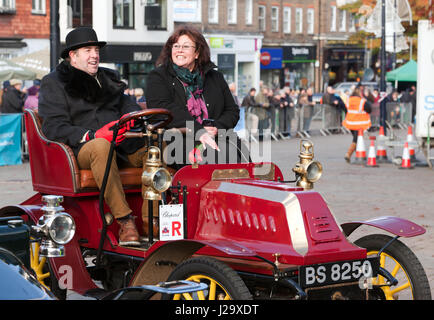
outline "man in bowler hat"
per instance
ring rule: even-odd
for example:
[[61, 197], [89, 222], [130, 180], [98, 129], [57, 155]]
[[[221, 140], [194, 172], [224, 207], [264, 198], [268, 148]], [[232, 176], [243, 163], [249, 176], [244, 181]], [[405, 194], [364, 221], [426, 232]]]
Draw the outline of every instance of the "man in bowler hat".
[[[66, 47], [61, 54], [62, 62], [49, 74], [42, 79], [39, 100], [39, 114], [42, 119], [42, 129], [47, 138], [67, 144], [71, 147], [76, 157], [80, 169], [90, 169], [99, 188], [101, 187], [110, 147], [113, 137], [113, 127], [123, 115], [135, 111], [141, 110], [140, 106], [131, 98], [124, 95], [125, 85], [120, 79], [116, 71], [100, 67], [100, 48], [104, 47], [106, 42], [98, 41], [97, 34], [91, 27], [79, 27], [69, 32], [66, 38]], [[142, 167], [145, 153], [144, 143], [140, 138], [124, 139], [123, 133], [134, 124], [132, 119], [126, 126], [119, 127], [119, 133], [115, 140], [116, 147], [104, 196], [113, 216], [119, 224], [119, 245], [139, 245], [139, 236], [132, 212], [126, 200], [119, 174], [116, 158], [120, 157], [136, 167]]]

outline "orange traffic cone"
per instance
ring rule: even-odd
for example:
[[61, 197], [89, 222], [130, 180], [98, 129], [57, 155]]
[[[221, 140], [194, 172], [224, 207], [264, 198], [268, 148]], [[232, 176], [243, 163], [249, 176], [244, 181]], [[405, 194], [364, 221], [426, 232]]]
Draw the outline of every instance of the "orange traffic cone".
[[358, 130], [358, 136], [356, 150], [355, 164], [361, 164], [365, 163], [366, 159], [366, 154], [364, 141], [363, 134], [363, 130]]
[[416, 161], [415, 155], [415, 151], [411, 144], [414, 141], [412, 129], [412, 128], [411, 124], [408, 128], [407, 141], [409, 143], [408, 146], [409, 154], [411, 161]]
[[370, 139], [371, 140], [368, 155], [368, 159], [366, 165], [368, 167], [379, 167], [377, 164], [375, 150], [375, 136], [371, 136]]
[[384, 143], [385, 139], [386, 139], [384, 133], [384, 127], [380, 125], [380, 129], [378, 137], [377, 157], [377, 161], [380, 163], [388, 162], [387, 153]]
[[415, 168], [411, 165], [411, 160], [409, 155], [408, 142], [405, 142], [404, 149], [403, 148], [403, 153], [401, 165], [399, 168], [402, 169], [411, 169]]

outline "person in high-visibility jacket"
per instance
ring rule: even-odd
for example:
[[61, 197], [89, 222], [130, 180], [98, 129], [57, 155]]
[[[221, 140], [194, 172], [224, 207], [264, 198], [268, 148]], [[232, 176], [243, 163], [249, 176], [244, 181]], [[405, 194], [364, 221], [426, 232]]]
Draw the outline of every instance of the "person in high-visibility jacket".
[[371, 112], [371, 105], [369, 101], [362, 97], [361, 91], [360, 87], [356, 87], [346, 103], [347, 110], [345, 119], [343, 121], [343, 126], [350, 130], [353, 137], [352, 142], [345, 156], [345, 160], [349, 163], [351, 161], [351, 157], [357, 146], [358, 130], [368, 130], [371, 126], [370, 114]]

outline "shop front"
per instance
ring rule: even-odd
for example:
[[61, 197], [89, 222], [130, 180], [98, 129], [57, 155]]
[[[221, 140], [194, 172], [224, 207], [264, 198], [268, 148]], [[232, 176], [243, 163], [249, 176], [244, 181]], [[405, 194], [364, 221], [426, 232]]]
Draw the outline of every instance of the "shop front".
[[316, 54], [316, 46], [312, 45], [305, 45], [303, 46], [283, 46], [282, 51], [283, 57], [282, 61], [283, 65], [281, 72], [281, 86], [288, 86], [293, 89], [297, 89], [310, 87], [314, 87], [315, 77], [315, 63], [317, 59]]
[[324, 75], [325, 77], [324, 82], [332, 85], [339, 82], [354, 81], [360, 81], [363, 77], [365, 50], [354, 46], [342, 46], [336, 47], [332, 47], [325, 47], [324, 52], [325, 70]]
[[240, 101], [248, 92], [253, 87], [258, 88], [260, 75], [259, 54], [262, 42], [262, 35], [246, 35], [236, 35], [204, 34], [205, 38], [210, 46], [211, 54], [211, 60], [218, 66], [218, 70], [222, 72], [228, 84], [233, 82], [236, 84], [238, 97]]
[[101, 63], [102, 63], [119, 71], [121, 78], [128, 81], [128, 87], [132, 89], [137, 88], [142, 88], [145, 92], [146, 88], [146, 80], [149, 73], [151, 71], [155, 68], [155, 63], [163, 47], [162, 45], [146, 45], [148, 46], [140, 45], [111, 45], [109, 44], [101, 50]]
[[282, 48], [271, 47], [261, 48], [260, 62], [261, 72], [261, 79], [266, 86], [275, 90], [281, 88], [281, 76], [283, 51]]

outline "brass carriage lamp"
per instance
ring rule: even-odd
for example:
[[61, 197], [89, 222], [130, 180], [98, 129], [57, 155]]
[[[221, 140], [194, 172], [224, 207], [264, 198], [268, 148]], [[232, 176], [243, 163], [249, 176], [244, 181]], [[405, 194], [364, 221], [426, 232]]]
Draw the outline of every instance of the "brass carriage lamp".
[[300, 142], [300, 152], [299, 156], [300, 160], [295, 166], [292, 170], [294, 171], [299, 178], [296, 185], [305, 189], [306, 190], [313, 189], [313, 183], [319, 180], [322, 174], [323, 169], [321, 163], [313, 160], [314, 155], [313, 150], [313, 144], [311, 141], [302, 139]]
[[39, 251], [40, 256], [53, 258], [54, 257], [61, 257], [65, 255], [64, 245], [70, 242], [74, 236], [76, 228], [74, 220], [68, 213], [64, 212], [64, 208], [59, 204], [64, 201], [62, 196], [52, 195], [45, 195], [41, 198], [45, 205], [41, 209], [44, 213], [40, 218], [36, 226], [33, 226], [33, 230], [38, 234], [41, 235], [41, 243]]
[[143, 200], [161, 200], [161, 193], [165, 191], [170, 187], [172, 180], [171, 176], [168, 170], [162, 166], [162, 162], [160, 158], [160, 149], [154, 146], [150, 146], [148, 150], [148, 157], [145, 164], [146, 166], [142, 174], [142, 183], [144, 187], [143, 196]]

